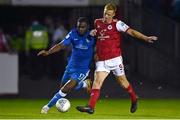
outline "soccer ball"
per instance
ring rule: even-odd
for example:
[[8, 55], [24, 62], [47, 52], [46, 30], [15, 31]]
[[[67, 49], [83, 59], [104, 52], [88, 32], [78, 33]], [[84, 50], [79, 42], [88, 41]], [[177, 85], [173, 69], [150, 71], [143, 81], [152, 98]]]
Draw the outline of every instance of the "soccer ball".
[[58, 111], [63, 112], [63, 113], [68, 111], [69, 110], [71, 105], [70, 106], [70, 101], [69, 100], [65, 98], [63, 98], [59, 99], [56, 103], [56, 107]]

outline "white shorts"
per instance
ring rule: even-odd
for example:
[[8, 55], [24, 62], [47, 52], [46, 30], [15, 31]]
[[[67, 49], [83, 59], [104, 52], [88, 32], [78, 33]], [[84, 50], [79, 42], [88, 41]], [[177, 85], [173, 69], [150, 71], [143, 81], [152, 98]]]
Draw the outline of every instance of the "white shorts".
[[122, 56], [121, 56], [107, 60], [101, 61], [96, 62], [96, 71], [104, 71], [110, 73], [112, 71], [114, 75], [119, 76], [121, 76], [125, 74], [123, 62]]

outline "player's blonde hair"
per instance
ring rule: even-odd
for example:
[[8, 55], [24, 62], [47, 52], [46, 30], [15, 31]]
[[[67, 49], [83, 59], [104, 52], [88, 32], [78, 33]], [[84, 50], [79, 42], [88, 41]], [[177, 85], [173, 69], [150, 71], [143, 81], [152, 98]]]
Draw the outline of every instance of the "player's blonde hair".
[[115, 4], [111, 3], [109, 3], [105, 5], [104, 10], [113, 10], [115, 13], [117, 9]]

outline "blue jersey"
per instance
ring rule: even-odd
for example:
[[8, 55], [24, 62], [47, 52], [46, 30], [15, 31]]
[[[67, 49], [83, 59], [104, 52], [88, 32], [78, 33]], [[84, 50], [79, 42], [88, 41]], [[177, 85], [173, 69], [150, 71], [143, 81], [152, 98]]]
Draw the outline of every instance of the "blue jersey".
[[83, 35], [79, 35], [79, 34], [76, 28], [70, 31], [62, 42], [63, 45], [67, 46], [71, 45], [72, 47], [72, 51], [70, 59], [67, 66], [67, 69], [76, 70], [85, 70], [89, 69], [91, 62], [93, 58], [94, 48], [95, 40], [94, 42], [94, 37], [90, 36], [89, 31], [87, 32]]

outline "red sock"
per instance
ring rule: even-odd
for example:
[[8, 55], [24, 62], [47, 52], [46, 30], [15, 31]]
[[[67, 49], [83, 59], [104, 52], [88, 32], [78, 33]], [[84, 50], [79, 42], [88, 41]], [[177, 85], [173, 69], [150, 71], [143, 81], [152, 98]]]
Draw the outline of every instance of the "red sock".
[[131, 101], [134, 102], [136, 101], [137, 97], [131, 85], [129, 84], [128, 88], [127, 86], [127, 91], [129, 94], [131, 98]]
[[89, 102], [89, 106], [94, 109], [97, 101], [99, 97], [100, 93], [100, 90], [98, 89], [93, 89], [92, 88]]

